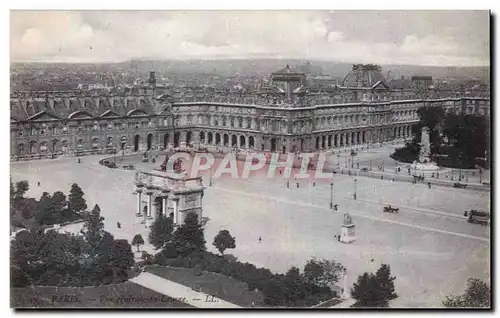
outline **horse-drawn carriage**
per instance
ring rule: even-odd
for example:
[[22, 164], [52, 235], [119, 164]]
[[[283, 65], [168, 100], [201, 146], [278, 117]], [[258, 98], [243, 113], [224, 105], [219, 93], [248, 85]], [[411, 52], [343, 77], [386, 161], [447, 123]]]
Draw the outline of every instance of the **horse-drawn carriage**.
[[383, 208], [383, 212], [393, 213], [397, 213], [399, 212], [399, 208], [394, 208], [389, 205], [390, 206], [386, 206]]
[[479, 224], [486, 225], [489, 223], [490, 219], [490, 215], [488, 212], [479, 210], [471, 210], [469, 211], [465, 211], [464, 215], [469, 217], [468, 218], [468, 222], [471, 223], [475, 223]]
[[462, 184], [458, 182], [457, 182], [453, 184], [453, 188], [461, 188], [465, 189], [467, 185], [466, 184]]

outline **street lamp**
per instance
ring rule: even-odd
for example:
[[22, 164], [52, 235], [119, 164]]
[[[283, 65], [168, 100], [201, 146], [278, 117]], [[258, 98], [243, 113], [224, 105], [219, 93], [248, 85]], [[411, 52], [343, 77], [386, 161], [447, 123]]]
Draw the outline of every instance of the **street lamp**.
[[357, 200], [357, 179], [359, 176], [359, 172], [358, 170], [358, 175], [354, 180], [354, 190], [353, 199], [356, 200]]
[[334, 182], [330, 183], [331, 190], [330, 203], [330, 209], [333, 209], [333, 183]]
[[210, 168], [210, 176], [209, 185], [211, 188], [212, 184], [212, 165]]

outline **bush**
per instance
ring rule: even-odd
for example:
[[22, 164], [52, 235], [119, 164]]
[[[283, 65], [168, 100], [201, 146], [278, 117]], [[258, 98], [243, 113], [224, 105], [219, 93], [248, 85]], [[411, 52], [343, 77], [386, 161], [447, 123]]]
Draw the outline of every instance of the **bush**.
[[418, 160], [420, 151], [420, 146], [417, 144], [413, 142], [409, 143], [407, 143], [404, 147], [400, 148], [398, 148], [389, 156], [394, 160], [406, 163], [413, 163], [413, 162]]
[[153, 255], [152, 255], [145, 251], [142, 251], [141, 259], [143, 260], [144, 265], [152, 265], [153, 263]]
[[178, 256], [176, 248], [174, 244], [172, 243], [167, 243], [163, 249], [162, 251], [166, 259], [173, 259], [177, 257]]

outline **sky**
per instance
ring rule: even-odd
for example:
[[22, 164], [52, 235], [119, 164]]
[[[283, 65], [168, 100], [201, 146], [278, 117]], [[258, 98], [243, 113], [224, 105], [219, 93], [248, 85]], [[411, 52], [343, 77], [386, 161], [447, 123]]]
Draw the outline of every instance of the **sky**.
[[10, 61], [83, 62], [115, 62], [133, 59], [159, 59], [270, 58], [290, 58], [355, 63], [402, 64], [438, 66], [490, 66], [489, 11], [328, 11], [10, 11]]

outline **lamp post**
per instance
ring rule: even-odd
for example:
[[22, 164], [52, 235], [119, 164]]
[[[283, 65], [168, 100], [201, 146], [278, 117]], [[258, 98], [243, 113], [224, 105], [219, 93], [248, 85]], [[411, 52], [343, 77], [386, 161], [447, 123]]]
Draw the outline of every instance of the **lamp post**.
[[210, 168], [210, 176], [209, 185], [211, 188], [212, 184], [212, 165]]
[[357, 176], [354, 180], [354, 190], [353, 199], [356, 200], [357, 200], [357, 179], [359, 176], [359, 170]]
[[330, 195], [331, 193], [330, 200], [330, 209], [333, 209], [333, 183], [334, 182], [330, 183], [331, 192]]

